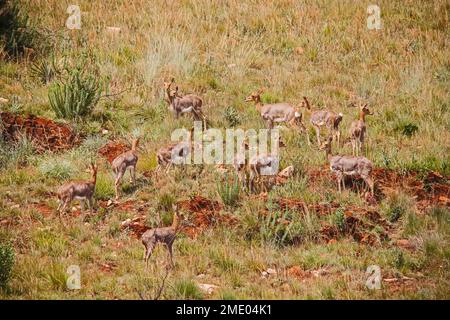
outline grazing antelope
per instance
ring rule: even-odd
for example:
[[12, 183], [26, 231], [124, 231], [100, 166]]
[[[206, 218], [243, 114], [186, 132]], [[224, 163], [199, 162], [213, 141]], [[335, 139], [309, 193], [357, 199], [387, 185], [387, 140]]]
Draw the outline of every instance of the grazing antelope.
[[[183, 142], [171, 143], [166, 146], [160, 148], [157, 152], [157, 159], [158, 165], [154, 173], [158, 173], [160, 170], [165, 169], [166, 174], [173, 164], [184, 164], [187, 158], [191, 153], [194, 149], [194, 142], [192, 140], [191, 142], [181, 141]], [[201, 148], [201, 145], [195, 144], [195, 148]]]
[[164, 82], [164, 87], [165, 91], [169, 104], [169, 109], [174, 113], [176, 118], [179, 118], [180, 114], [189, 113], [193, 114], [195, 120], [202, 120], [205, 126], [206, 119], [202, 111], [202, 106], [203, 102], [201, 98], [194, 94], [190, 94], [183, 96], [179, 95], [178, 90], [178, 86], [175, 87], [175, 91], [170, 88], [174, 83], [174, 78], [172, 78], [170, 82]]
[[255, 190], [255, 180], [257, 181], [264, 191], [267, 191], [267, 187], [264, 182], [262, 178], [264, 176], [272, 177], [277, 175], [278, 171], [279, 163], [279, 156], [270, 154], [261, 154], [252, 157], [249, 161], [248, 167], [249, 175], [249, 189], [251, 192]]
[[84, 211], [84, 202], [88, 201], [89, 208], [92, 215], [93, 209], [93, 197], [95, 190], [97, 174], [97, 165], [91, 163], [90, 168], [92, 176], [91, 180], [85, 181], [74, 181], [68, 182], [59, 187], [57, 191], [57, 196], [59, 200], [59, 204], [57, 210], [61, 217], [61, 213], [64, 212], [73, 200], [80, 200], [81, 209]]
[[157, 243], [161, 243], [165, 245], [168, 250], [170, 259], [170, 264], [173, 268], [174, 265], [173, 260], [173, 244], [175, 240], [180, 227], [178, 212], [177, 206], [174, 210], [174, 213], [172, 225], [168, 227], [162, 227], [146, 230], [148, 231], [144, 232], [141, 238], [142, 242], [145, 247], [144, 256], [144, 261], [148, 267], [148, 261]]
[[358, 156], [360, 151], [362, 152], [366, 133], [367, 128], [366, 130], [365, 115], [373, 115], [373, 112], [370, 111], [366, 104], [360, 106], [359, 120], [356, 120], [351, 123], [350, 132], [349, 130], [352, 144], [352, 154]]
[[119, 198], [119, 188], [122, 179], [128, 168], [130, 169], [130, 182], [135, 185], [136, 180], [135, 173], [136, 167], [138, 160], [137, 149], [139, 142], [139, 138], [137, 138], [132, 140], [132, 148], [128, 151], [121, 154], [115, 158], [112, 162], [112, 169], [115, 175], [115, 188], [116, 200], [120, 199]]
[[[342, 121], [343, 115], [342, 113], [336, 114], [335, 112], [326, 110], [319, 110], [317, 111], [313, 111], [310, 118], [310, 122], [315, 129], [316, 133], [317, 141], [319, 147], [321, 145], [320, 136], [320, 128], [324, 126], [328, 128], [333, 139], [336, 138], [338, 146], [340, 141], [340, 134], [339, 125]], [[302, 105], [311, 111], [311, 107], [307, 97], [304, 96]]]
[[259, 90], [246, 97], [245, 102], [254, 102], [257, 110], [265, 121], [268, 128], [273, 129], [275, 123], [279, 123], [284, 122], [288, 124], [293, 127], [299, 128], [303, 131], [306, 131], [306, 129], [302, 122], [302, 114], [289, 104], [287, 103], [281, 103], [267, 104], [263, 105], [261, 101], [261, 94], [263, 91], [263, 89], [259, 89]]
[[340, 155], [332, 156], [331, 151], [332, 137], [330, 137], [321, 145], [320, 150], [325, 150], [327, 157], [329, 161], [331, 170], [336, 176], [338, 180], [338, 191], [341, 192], [341, 184], [345, 191], [345, 176], [360, 176], [365, 182], [370, 189], [373, 196], [374, 192], [374, 183], [372, 179], [372, 175], [373, 165], [371, 161], [364, 157], [344, 156], [338, 156]]

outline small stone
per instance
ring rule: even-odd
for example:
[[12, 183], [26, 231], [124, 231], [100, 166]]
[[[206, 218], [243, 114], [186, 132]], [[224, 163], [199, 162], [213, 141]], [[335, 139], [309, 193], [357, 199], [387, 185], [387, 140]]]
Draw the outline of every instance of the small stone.
[[200, 283], [198, 285], [201, 290], [206, 293], [206, 294], [211, 295], [218, 286], [210, 284], [206, 284]]

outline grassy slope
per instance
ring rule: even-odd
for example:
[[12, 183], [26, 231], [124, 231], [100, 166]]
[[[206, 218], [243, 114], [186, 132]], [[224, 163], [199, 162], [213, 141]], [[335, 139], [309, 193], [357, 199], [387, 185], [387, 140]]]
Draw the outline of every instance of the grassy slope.
[[[265, 101], [288, 101], [297, 105], [304, 94], [318, 107], [325, 106], [345, 114], [342, 126], [344, 137], [357, 110], [346, 107], [354, 95], [367, 99], [377, 114], [368, 118], [369, 136], [367, 156], [378, 166], [402, 170], [433, 170], [449, 175], [449, 114], [448, 5], [445, 0], [425, 4], [421, 1], [380, 1], [384, 29], [379, 32], [366, 29], [367, 1], [278, 1], [273, 3], [230, 1], [227, 5], [202, 1], [119, 1], [113, 5], [100, 1], [78, 1], [83, 12], [81, 31], [69, 32], [64, 29], [68, 1], [40, 1], [23, 4], [35, 22], [69, 39], [56, 38], [57, 57], [67, 53], [74, 57], [87, 48], [97, 57], [102, 74], [110, 78], [116, 92], [132, 87], [118, 100], [102, 100], [95, 113], [107, 115], [104, 123], [98, 116], [80, 126], [80, 130], [95, 134], [78, 149], [56, 156], [28, 156], [28, 166], [0, 171], [0, 193], [9, 195], [0, 199], [1, 217], [14, 216], [18, 224], [14, 227], [1, 227], [1, 239], [13, 239], [18, 256], [10, 291], [2, 297], [51, 298], [137, 298], [136, 289], [148, 298], [164, 270], [165, 251], [157, 249], [149, 270], [145, 271], [142, 261], [142, 245], [128, 234], [118, 231], [119, 223], [133, 214], [116, 210], [100, 211], [97, 218], [87, 225], [75, 217], [67, 217], [63, 226], [54, 215], [45, 216], [30, 208], [32, 202], [44, 201], [53, 208], [57, 204], [44, 196], [65, 178], [85, 176], [86, 161], [104, 141], [98, 133], [100, 127], [109, 129], [111, 137], [122, 137], [137, 128], [145, 136], [139, 171], [153, 169], [155, 149], [169, 139], [173, 128], [190, 125], [189, 119], [174, 120], [164, 108], [161, 83], [164, 77], [175, 76], [183, 91], [200, 93], [205, 100], [206, 112], [215, 127], [226, 128], [225, 107], [232, 106], [239, 112], [242, 128], [260, 128], [264, 126], [252, 106], [242, 101], [249, 92], [261, 86], [267, 87]], [[256, 206], [262, 207], [261, 200], [242, 199], [239, 208], [226, 209], [243, 221], [234, 229], [218, 227], [207, 231], [195, 240], [185, 237], [177, 240], [175, 252], [177, 266], [168, 279], [165, 298], [198, 298], [203, 296], [192, 284], [198, 274], [207, 274], [200, 282], [220, 285], [213, 298], [448, 298], [448, 223], [440, 232], [433, 217], [417, 213], [413, 198], [407, 197], [405, 214], [395, 226], [399, 237], [410, 222], [405, 216], [413, 215], [421, 221], [411, 234], [421, 243], [418, 250], [410, 252], [385, 244], [374, 247], [360, 245], [346, 237], [331, 245], [307, 241], [297, 246], [277, 247], [258, 240], [243, 240]], [[1, 61], [0, 96], [15, 100], [7, 108], [54, 117], [47, 100], [47, 87], [40, 85], [30, 77], [28, 64]], [[208, 167], [202, 172], [192, 168], [175, 178], [176, 183], [151, 181], [141, 176], [138, 189], [128, 189], [127, 197], [146, 201], [154, 208], [166, 193], [183, 198], [195, 193], [218, 200], [214, 170]], [[366, 205], [353, 193], [337, 194], [332, 183], [307, 183], [309, 176], [299, 175], [293, 182], [272, 193], [274, 197], [295, 197], [310, 202], [339, 201], [344, 204]], [[313, 146], [307, 147], [302, 136], [287, 131], [282, 166], [293, 163], [300, 172], [324, 164], [324, 157]], [[386, 275], [404, 274], [418, 278], [414, 283], [396, 289], [386, 285], [379, 291], [370, 291], [364, 288], [366, 266], [377, 263]], [[307, 270], [327, 268], [327, 275], [300, 281], [281, 272], [274, 279], [260, 279], [260, 272], [269, 267], [281, 269], [297, 265]], [[82, 271], [82, 290], [65, 291], [66, 269], [69, 264], [79, 264]], [[111, 175], [105, 164], [100, 172], [97, 198], [112, 196]], [[64, 164], [62, 179], [44, 173], [55, 160]], [[409, 123], [417, 125], [419, 131], [410, 138], [402, 134], [401, 129]], [[105, 26], [121, 26], [122, 33], [114, 38], [104, 31]], [[101, 263], [117, 265], [111, 272], [98, 271]], [[391, 204], [386, 199], [378, 209], [387, 213]], [[155, 208], [148, 212], [149, 222], [154, 221]], [[348, 153], [352, 149], [348, 144], [339, 152]], [[18, 202], [21, 208], [10, 208]]]

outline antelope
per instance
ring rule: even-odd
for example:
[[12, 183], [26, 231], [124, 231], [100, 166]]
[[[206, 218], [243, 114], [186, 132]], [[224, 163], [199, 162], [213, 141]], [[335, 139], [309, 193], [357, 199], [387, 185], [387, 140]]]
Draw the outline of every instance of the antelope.
[[195, 120], [201, 120], [204, 122], [206, 121], [205, 117], [202, 111], [202, 106], [203, 102], [201, 98], [196, 95], [192, 94], [181, 96], [178, 92], [178, 86], [175, 87], [175, 90], [172, 90], [171, 88], [175, 81], [173, 77], [170, 82], [164, 82], [164, 87], [165, 91], [169, 104], [169, 108], [175, 115], [177, 120], [181, 114], [188, 113], [192, 112]]
[[349, 129], [351, 139], [352, 147], [352, 154], [358, 156], [360, 151], [362, 152], [367, 128], [366, 130], [365, 115], [373, 115], [373, 112], [370, 111], [366, 104], [360, 106], [359, 120], [356, 120], [351, 123], [350, 131]]
[[336, 175], [338, 182], [338, 191], [341, 192], [341, 184], [345, 191], [345, 182], [344, 180], [345, 176], [360, 176], [364, 180], [366, 184], [370, 189], [373, 196], [374, 192], [374, 183], [372, 179], [372, 175], [373, 165], [371, 161], [364, 157], [344, 156], [338, 156], [340, 155], [333, 156], [331, 152], [332, 137], [331, 136], [321, 145], [320, 150], [325, 150], [330, 166], [331, 171]]
[[244, 141], [243, 142], [239, 147], [236, 154], [233, 159], [233, 167], [243, 188], [245, 188], [247, 178], [246, 169], [248, 163], [247, 159], [246, 152], [249, 148], [248, 142]]
[[269, 129], [273, 129], [274, 123], [278, 123], [285, 122], [292, 127], [300, 127], [301, 131], [306, 131], [306, 130], [302, 122], [302, 114], [289, 104], [287, 103], [281, 103], [267, 104], [263, 105], [261, 101], [261, 95], [264, 89], [260, 89], [247, 97], [246, 96], [245, 102], [254, 102], [256, 109], [261, 115], [266, 124]]
[[166, 173], [167, 173], [173, 164], [183, 164], [194, 149], [194, 145], [197, 148], [201, 148], [201, 145], [194, 144], [192, 140], [191, 142], [181, 141], [183, 142], [172, 143], [160, 148], [157, 152], [157, 157], [158, 165], [155, 171], [157, 173], [164, 168]]
[[270, 154], [261, 154], [252, 157], [249, 161], [248, 167], [249, 175], [249, 187], [250, 191], [254, 191], [254, 183], [256, 179], [259, 183], [261, 188], [263, 185], [263, 190], [267, 191], [267, 187], [262, 180], [262, 176], [268, 176], [273, 177], [278, 173], [279, 161], [279, 156]]
[[97, 166], [92, 163], [90, 165], [90, 170], [92, 175], [91, 180], [85, 181], [74, 181], [68, 182], [59, 187], [57, 191], [57, 195], [59, 202], [57, 210], [61, 217], [61, 213], [65, 211], [68, 205], [70, 205], [73, 200], [79, 200], [81, 207], [82, 211], [84, 211], [84, 202], [88, 201], [89, 208], [92, 215], [93, 209], [93, 197], [95, 190], [97, 174]]
[[121, 183], [122, 179], [128, 168], [130, 169], [130, 183], [135, 184], [136, 180], [135, 175], [136, 166], [138, 161], [137, 149], [139, 142], [139, 138], [137, 138], [132, 140], [132, 148], [128, 151], [121, 154], [115, 158], [112, 162], [112, 169], [115, 175], [115, 184], [114, 182], [115, 188], [116, 200], [120, 199], [119, 198], [119, 187]]
[[157, 243], [161, 243], [165, 245], [169, 252], [170, 264], [173, 268], [174, 265], [173, 260], [173, 244], [175, 240], [180, 227], [178, 212], [178, 208], [175, 206], [172, 225], [168, 227], [162, 227], [150, 229], [143, 233], [141, 240], [145, 248], [144, 253], [144, 261], [148, 267], [148, 261]]
[[[341, 113], [336, 114], [335, 112], [326, 110], [313, 111], [310, 118], [310, 122], [315, 129], [316, 133], [317, 141], [319, 147], [321, 145], [320, 134], [320, 128], [324, 126], [328, 128], [333, 139], [336, 137], [337, 143], [339, 146], [340, 138], [340, 134], [339, 125], [343, 118], [343, 114]], [[307, 109], [311, 111], [311, 106], [307, 98], [304, 95], [302, 106], [306, 107]]]

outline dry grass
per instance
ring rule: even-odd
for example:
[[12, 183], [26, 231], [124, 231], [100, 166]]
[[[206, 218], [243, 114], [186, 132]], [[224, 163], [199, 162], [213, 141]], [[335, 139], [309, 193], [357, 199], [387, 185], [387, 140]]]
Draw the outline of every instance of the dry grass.
[[[347, 106], [358, 97], [366, 101], [376, 114], [368, 119], [367, 155], [379, 167], [405, 173], [412, 169], [424, 177], [429, 170], [449, 177], [449, 116], [448, 1], [380, 1], [383, 30], [367, 30], [366, 23], [368, 1], [241, 1], [213, 2], [200, 0], [180, 1], [76, 1], [82, 12], [82, 30], [70, 31], [65, 28], [66, 9], [73, 1], [37, 0], [22, 5], [36, 24], [55, 37], [53, 52], [57, 59], [77, 60], [84, 51], [92, 54], [110, 93], [124, 93], [100, 100], [91, 117], [73, 126], [89, 138], [79, 147], [61, 154], [37, 155], [25, 147], [12, 149], [11, 157], [0, 157], [6, 163], [0, 170], [0, 240], [12, 240], [16, 253], [16, 261], [9, 290], [0, 292], [0, 298], [62, 299], [77, 298], [125, 299], [152, 298], [165, 272], [166, 252], [158, 247], [147, 271], [142, 261], [143, 247], [133, 234], [119, 228], [122, 221], [144, 213], [148, 227], [155, 225], [158, 205], [167, 193], [183, 200], [194, 194], [219, 201], [216, 172], [211, 166], [193, 167], [173, 173], [171, 180], [155, 180], [142, 173], [154, 170], [156, 149], [169, 140], [173, 129], [192, 126], [189, 118], [176, 119], [166, 110], [162, 88], [163, 79], [175, 76], [182, 92], [201, 94], [211, 124], [224, 130], [229, 124], [223, 113], [229, 105], [239, 113], [241, 128], [262, 128], [264, 124], [251, 104], [243, 102], [245, 96], [258, 87], [267, 87], [263, 101], [286, 101], [298, 105], [305, 94], [318, 108], [328, 107], [345, 115], [342, 125], [344, 138], [358, 110]], [[169, 274], [162, 298], [291, 299], [317, 298], [322, 299], [390, 299], [394, 298], [449, 299], [449, 257], [448, 208], [425, 210], [418, 206], [413, 194], [390, 195], [387, 191], [376, 205], [370, 206], [354, 192], [337, 193], [333, 182], [315, 172], [324, 170], [325, 157], [295, 132], [288, 131], [282, 134], [287, 147], [282, 150], [282, 167], [294, 163], [297, 173], [291, 181], [270, 193], [271, 199], [294, 198], [311, 205], [337, 203], [344, 208], [351, 206], [379, 211], [389, 218], [392, 213], [400, 215], [389, 230], [389, 240], [372, 245], [358, 243], [348, 234], [339, 235], [336, 242], [327, 243], [318, 239], [320, 224], [340, 220], [311, 210], [309, 219], [293, 214], [292, 221], [302, 241], [278, 246], [263, 240], [257, 215], [267, 211], [267, 201], [260, 197], [241, 195], [236, 206], [223, 208], [221, 214], [233, 215], [239, 223], [230, 226], [217, 223], [195, 238], [182, 236], [175, 243], [175, 269]], [[138, 166], [138, 187], [124, 186], [125, 199], [142, 203], [144, 212], [119, 207], [109, 208], [98, 207], [96, 215], [85, 222], [75, 212], [67, 215], [61, 223], [54, 211], [56, 204], [50, 193], [67, 177], [85, 178], [88, 160], [97, 158], [96, 150], [108, 140], [129, 139], [133, 132], [143, 136], [141, 155]], [[56, 118], [48, 103], [48, 86], [35, 81], [30, 72], [30, 61], [1, 61], [0, 97], [10, 99], [1, 108]], [[385, 279], [406, 276], [414, 279], [383, 284], [382, 290], [371, 291], [364, 287], [367, 265], [379, 264]], [[112, 175], [109, 165], [99, 158], [101, 164], [97, 192], [98, 204], [112, 196]], [[80, 265], [82, 288], [74, 291], [65, 288], [67, 266]], [[220, 286], [211, 296], [198, 291], [195, 283], [210, 283]], [[277, 269], [277, 275], [261, 279], [261, 272], [269, 268]], [[401, 237], [415, 245], [412, 250], [396, 244]], [[121, 27], [118, 35], [107, 34], [106, 26]], [[338, 152], [351, 153], [351, 146], [348, 142]], [[170, 221], [170, 213], [163, 213], [161, 219]], [[410, 135], [408, 130], [415, 126], [418, 130]], [[381, 230], [370, 231], [378, 237]]]

